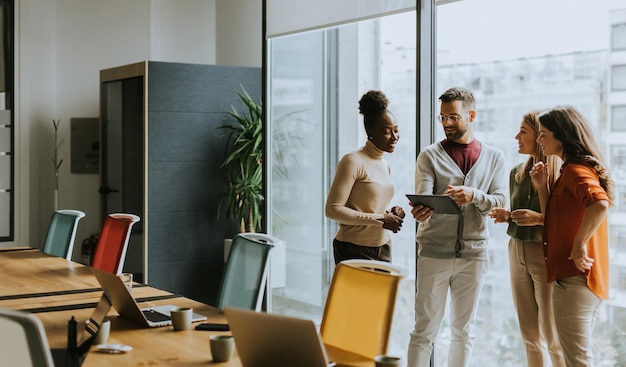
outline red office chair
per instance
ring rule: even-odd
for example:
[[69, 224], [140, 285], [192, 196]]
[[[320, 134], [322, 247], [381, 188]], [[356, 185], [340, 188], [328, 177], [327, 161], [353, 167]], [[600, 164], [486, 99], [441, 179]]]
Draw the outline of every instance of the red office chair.
[[100, 270], [116, 274], [121, 274], [124, 263], [132, 226], [141, 219], [137, 216], [132, 214], [117, 213], [108, 215], [103, 225], [102, 229], [95, 251], [94, 257], [91, 266]]

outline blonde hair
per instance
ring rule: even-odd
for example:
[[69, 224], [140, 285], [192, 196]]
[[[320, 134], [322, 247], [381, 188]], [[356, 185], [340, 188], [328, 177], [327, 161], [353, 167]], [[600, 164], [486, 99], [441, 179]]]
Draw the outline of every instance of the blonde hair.
[[[515, 181], [520, 184], [529, 176], [529, 172], [533, 166], [537, 161], [541, 161], [548, 165], [548, 182], [551, 187], [560, 174], [561, 167], [563, 162], [558, 156], [554, 155], [546, 156], [537, 142], [535, 140], [534, 145], [534, 152], [522, 166], [515, 176]], [[535, 133], [537, 137], [539, 133], [539, 122], [538, 118], [542, 111], [536, 110], [528, 113], [523, 116], [523, 121], [531, 127]]]

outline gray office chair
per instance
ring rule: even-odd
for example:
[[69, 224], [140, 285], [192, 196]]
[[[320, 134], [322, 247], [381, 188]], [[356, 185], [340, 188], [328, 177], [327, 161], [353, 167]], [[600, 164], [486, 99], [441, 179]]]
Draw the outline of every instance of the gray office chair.
[[2, 357], [2, 365], [9, 366], [55, 367], [47, 340], [43, 325], [37, 317], [28, 313], [0, 308], [0, 354]]
[[85, 213], [77, 210], [58, 210], [53, 213], [48, 229], [47, 235], [43, 246], [42, 251], [49, 254], [71, 260], [78, 223], [81, 218], [85, 217]]
[[264, 292], [267, 283], [270, 251], [280, 240], [267, 234], [253, 233], [241, 233], [234, 237], [226, 265], [219, 292], [216, 307], [222, 310], [226, 307], [232, 307], [248, 309], [257, 311], [261, 310]]

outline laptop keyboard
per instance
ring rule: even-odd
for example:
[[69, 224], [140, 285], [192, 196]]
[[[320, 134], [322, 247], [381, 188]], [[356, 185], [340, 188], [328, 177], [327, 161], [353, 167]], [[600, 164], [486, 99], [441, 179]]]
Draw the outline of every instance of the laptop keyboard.
[[162, 322], [171, 320], [170, 316], [164, 314], [153, 310], [142, 310], [143, 314], [145, 315], [146, 319], [152, 322]]

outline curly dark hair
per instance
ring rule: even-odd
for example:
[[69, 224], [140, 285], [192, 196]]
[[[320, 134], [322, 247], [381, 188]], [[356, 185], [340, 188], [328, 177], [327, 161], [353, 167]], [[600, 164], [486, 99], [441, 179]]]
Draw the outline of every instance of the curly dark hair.
[[384, 93], [380, 91], [376, 90], [370, 90], [362, 96], [359, 102], [359, 111], [364, 117], [364, 124], [366, 128], [370, 126], [376, 122], [383, 115], [388, 112], [387, 108], [389, 101]]

